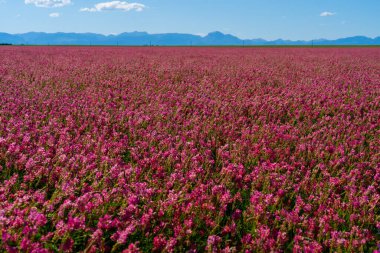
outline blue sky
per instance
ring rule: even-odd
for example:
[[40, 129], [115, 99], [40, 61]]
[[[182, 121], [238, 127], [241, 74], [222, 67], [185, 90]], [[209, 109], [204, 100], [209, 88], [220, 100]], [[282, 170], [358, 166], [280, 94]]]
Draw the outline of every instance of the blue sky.
[[376, 0], [216, 0], [145, 0], [127, 1], [97, 0], [0, 0], [0, 32], [19, 33], [32, 31], [47, 32], [92, 32], [106, 34], [115, 34], [134, 31], [146, 31], [150, 33], [164, 33], [173, 32], [188, 33], [204, 35], [212, 31], [219, 31], [232, 34], [241, 38], [288, 39], [311, 39], [324, 38], [331, 39], [356, 35], [363, 35], [371, 37], [380, 36], [380, 1]]

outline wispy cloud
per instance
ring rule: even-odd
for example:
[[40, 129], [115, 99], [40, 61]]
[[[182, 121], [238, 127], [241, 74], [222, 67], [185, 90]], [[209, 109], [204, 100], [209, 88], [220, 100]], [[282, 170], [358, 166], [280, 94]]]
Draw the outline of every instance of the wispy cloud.
[[333, 16], [337, 14], [336, 13], [327, 11], [320, 13], [320, 16], [323, 17]]
[[138, 3], [130, 3], [123, 1], [112, 1], [108, 2], [104, 2], [96, 4], [95, 5], [94, 7], [88, 8], [81, 8], [80, 11], [85, 12], [98, 12], [108, 10], [112, 10], [131, 11], [131, 10], [142, 11], [145, 7], [145, 5]]
[[57, 7], [62, 7], [71, 4], [71, 0], [25, 0], [25, 4], [33, 4], [38, 7], [52, 8]]
[[60, 13], [54, 12], [55, 13], [51, 13], [50, 12], [49, 17], [53, 18], [57, 18], [60, 17]]

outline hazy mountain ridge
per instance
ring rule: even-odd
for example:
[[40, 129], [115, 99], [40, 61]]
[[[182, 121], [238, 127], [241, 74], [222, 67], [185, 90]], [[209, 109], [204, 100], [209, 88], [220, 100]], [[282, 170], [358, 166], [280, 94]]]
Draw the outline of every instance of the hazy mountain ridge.
[[0, 44], [4, 43], [34, 45], [161, 45], [165, 46], [176, 45], [192, 45], [196, 46], [209, 45], [294, 45], [380, 45], [380, 37], [372, 38], [361, 36], [350, 37], [333, 40], [320, 39], [308, 41], [302, 40], [293, 41], [280, 39], [270, 41], [262, 39], [241, 39], [235, 36], [228, 34], [224, 34], [220, 32], [212, 32], [204, 36], [190, 34], [174, 33], [152, 34], [145, 32], [128, 32], [115, 35], [105, 35], [93, 33], [56, 33], [30, 32], [29, 33], [17, 34], [0, 33]]

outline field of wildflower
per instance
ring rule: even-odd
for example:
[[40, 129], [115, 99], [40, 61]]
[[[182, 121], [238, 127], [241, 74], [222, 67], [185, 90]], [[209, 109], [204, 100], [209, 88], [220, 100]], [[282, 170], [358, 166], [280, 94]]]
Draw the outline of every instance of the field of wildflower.
[[48, 252], [375, 252], [380, 242], [380, 48], [189, 48], [61, 47], [0, 47], [0, 252]]

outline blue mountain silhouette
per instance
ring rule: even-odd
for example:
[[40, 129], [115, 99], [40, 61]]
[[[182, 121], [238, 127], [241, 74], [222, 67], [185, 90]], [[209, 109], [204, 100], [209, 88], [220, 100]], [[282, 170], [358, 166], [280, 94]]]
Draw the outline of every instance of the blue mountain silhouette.
[[116, 35], [105, 35], [93, 33], [54, 33], [32, 32], [20, 34], [16, 34], [0, 33], [0, 44], [7, 43], [13, 44], [40, 45], [140, 45], [160, 45], [165, 46], [184, 45], [202, 46], [221, 45], [233, 45], [237, 46], [248, 45], [380, 45], [380, 37], [372, 38], [361, 36], [350, 37], [333, 40], [320, 39], [311, 41], [301, 40], [296, 41], [279, 39], [270, 41], [262, 39], [241, 39], [235, 36], [218, 32], [212, 32], [204, 36], [190, 34], [174, 33], [152, 34], [145, 32], [139, 32], [129, 32]]

